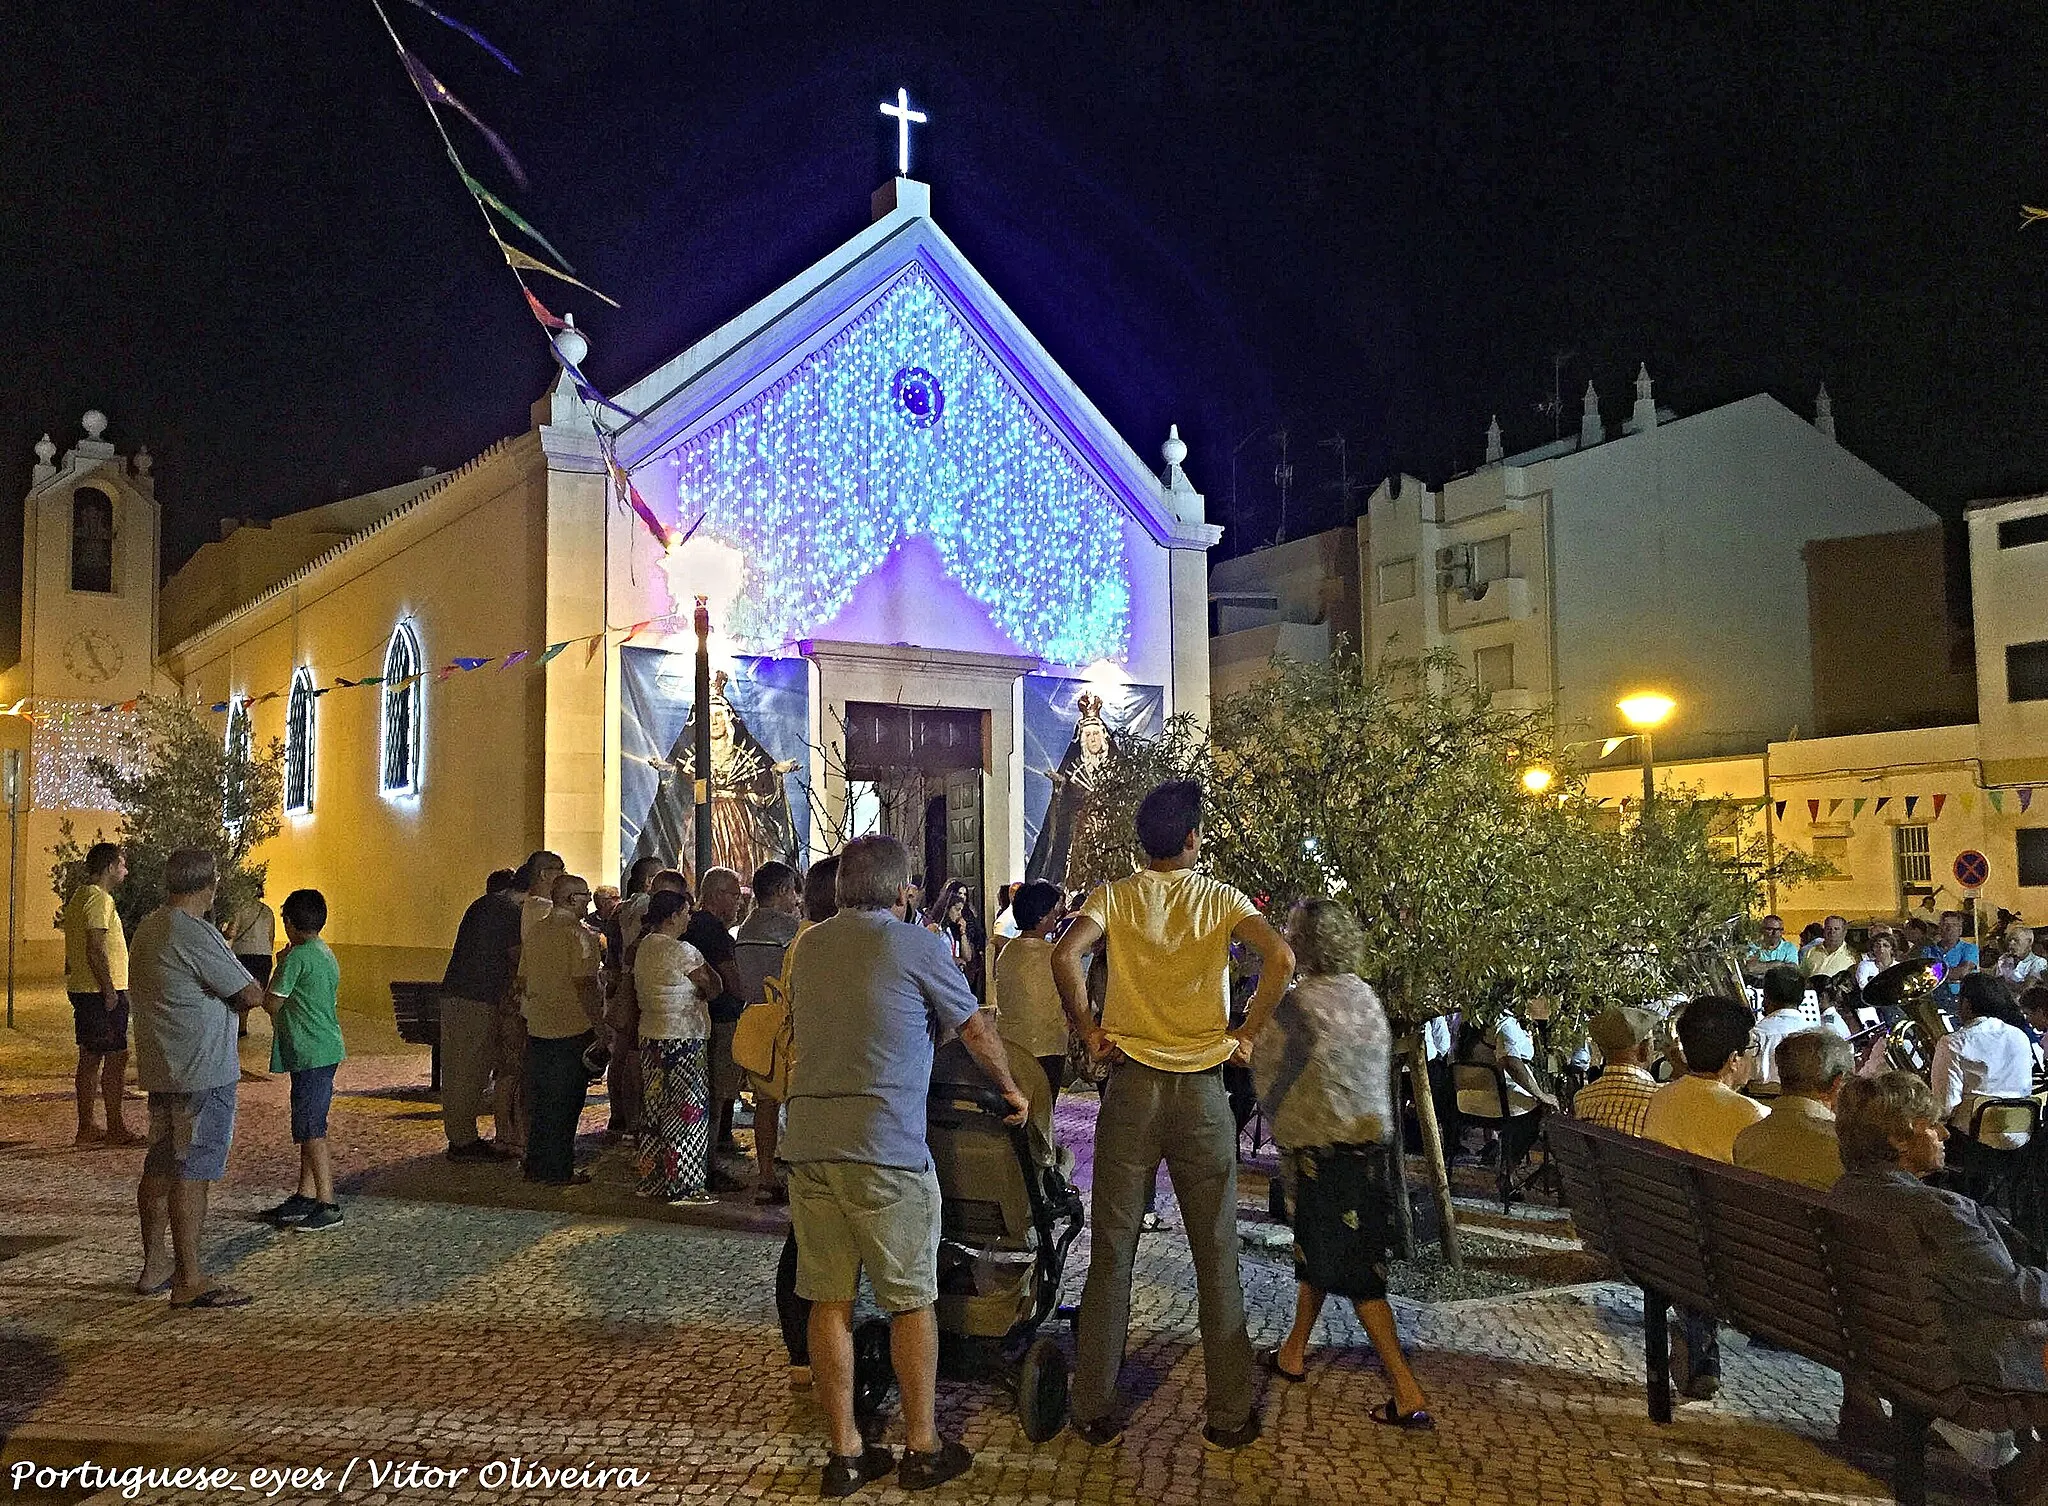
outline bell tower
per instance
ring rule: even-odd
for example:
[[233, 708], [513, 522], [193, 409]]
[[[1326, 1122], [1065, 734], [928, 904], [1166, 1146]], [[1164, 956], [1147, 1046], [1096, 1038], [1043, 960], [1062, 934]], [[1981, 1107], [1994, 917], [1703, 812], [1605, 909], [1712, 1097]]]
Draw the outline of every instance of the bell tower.
[[35, 446], [36, 463], [24, 508], [21, 667], [13, 679], [18, 693], [38, 702], [65, 701], [103, 703], [126, 700], [153, 687], [159, 578], [160, 518], [146, 446], [125, 458], [103, 437], [109, 420], [95, 409], [82, 416], [83, 437], [61, 456], [47, 434]]

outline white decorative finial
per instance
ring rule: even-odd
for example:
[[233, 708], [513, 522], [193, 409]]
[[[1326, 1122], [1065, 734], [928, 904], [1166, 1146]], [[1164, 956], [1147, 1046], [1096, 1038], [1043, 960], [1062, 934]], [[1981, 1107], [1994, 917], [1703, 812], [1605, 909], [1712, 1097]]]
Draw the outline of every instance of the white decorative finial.
[[1815, 403], [1815, 427], [1825, 437], [1831, 440], [1836, 438], [1835, 424], [1831, 397], [1823, 381], [1818, 391]]
[[1162, 447], [1162, 457], [1170, 469], [1177, 468], [1183, 464], [1188, 454], [1188, 447], [1178, 434], [1177, 424], [1171, 424], [1169, 430], [1169, 435]]
[[1583, 447], [1604, 443], [1605, 435], [1596, 389], [1589, 379], [1584, 395], [1580, 442]]
[[108, 419], [104, 413], [96, 409], [90, 409], [83, 416], [81, 422], [88, 439], [96, 442], [100, 440], [108, 424]]
[[565, 329], [556, 333], [555, 343], [562, 356], [569, 364], [580, 367], [589, 353], [588, 339], [575, 327], [573, 312], [564, 315]]
[[1503, 433], [1496, 414], [1492, 417], [1487, 432], [1485, 463], [1489, 465], [1499, 463], [1504, 459]]
[[910, 167], [910, 125], [927, 123], [928, 117], [925, 113], [911, 109], [906, 88], [899, 88], [896, 104], [892, 105], [885, 101], [880, 106], [880, 114], [896, 118], [898, 125], [899, 147], [899, 176], [909, 177]]
[[34, 452], [40, 465], [47, 466], [52, 465], [57, 452], [56, 447], [49, 435], [45, 433], [34, 446]]
[[153, 465], [153, 457], [145, 445], [139, 447], [132, 460], [133, 467], [138, 475], [145, 478], [150, 476]]
[[1630, 434], [1640, 433], [1656, 427], [1658, 423], [1658, 416], [1652, 392], [1652, 383], [1645, 363], [1639, 363], [1639, 370], [1635, 382], [1635, 398], [1631, 417], [1624, 426], [1624, 432]]

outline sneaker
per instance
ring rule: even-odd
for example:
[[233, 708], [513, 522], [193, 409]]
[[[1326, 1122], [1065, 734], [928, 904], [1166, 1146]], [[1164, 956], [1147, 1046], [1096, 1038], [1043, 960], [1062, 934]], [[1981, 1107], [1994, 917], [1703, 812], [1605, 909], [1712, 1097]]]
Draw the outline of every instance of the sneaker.
[[340, 1226], [344, 1221], [344, 1212], [339, 1204], [324, 1204], [317, 1206], [316, 1210], [295, 1222], [294, 1227], [302, 1231], [321, 1231]]
[[667, 1200], [667, 1205], [677, 1207], [714, 1206], [721, 1200], [707, 1190], [696, 1190]]
[[903, 1490], [912, 1492], [932, 1489], [965, 1473], [972, 1466], [973, 1454], [957, 1440], [942, 1440], [940, 1449], [930, 1453], [917, 1453], [906, 1448], [898, 1472], [898, 1483]]
[[1124, 1435], [1124, 1426], [1111, 1415], [1085, 1422], [1078, 1419], [1071, 1419], [1070, 1424], [1071, 1431], [1092, 1447], [1100, 1448], [1113, 1446], [1120, 1442]]
[[1245, 1447], [1258, 1440], [1263, 1431], [1261, 1419], [1254, 1413], [1242, 1426], [1233, 1430], [1221, 1430], [1212, 1425], [1204, 1428], [1203, 1435], [1205, 1445], [1222, 1450], [1235, 1450]]
[[306, 1218], [318, 1211], [323, 1206], [318, 1200], [294, 1193], [281, 1203], [262, 1212], [259, 1216], [268, 1221], [282, 1223], [292, 1223]]
[[873, 1446], [856, 1455], [828, 1455], [820, 1494], [828, 1498], [842, 1498], [853, 1494], [866, 1484], [886, 1477], [897, 1465], [893, 1451], [885, 1447]]
[[447, 1161], [460, 1163], [490, 1163], [501, 1159], [500, 1153], [490, 1145], [479, 1139], [460, 1146], [450, 1146], [445, 1153]]

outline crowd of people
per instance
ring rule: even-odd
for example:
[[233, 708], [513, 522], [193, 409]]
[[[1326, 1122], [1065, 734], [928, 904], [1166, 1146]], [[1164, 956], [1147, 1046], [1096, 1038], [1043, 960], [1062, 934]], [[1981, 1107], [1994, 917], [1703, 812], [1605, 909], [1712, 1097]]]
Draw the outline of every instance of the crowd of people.
[[[2025, 1146], [2035, 1114], [2024, 1108], [2015, 1124], [1990, 1127], [1980, 1110], [2003, 1103], [2030, 1105], [2042, 1064], [2036, 1018], [2048, 1025], [2048, 992], [2028, 929], [2008, 926], [1997, 963], [1987, 968], [1962, 932], [1965, 917], [1951, 912], [1931, 930], [1917, 921], [1898, 934], [1876, 927], [1860, 949], [1848, 946], [1846, 921], [1832, 916], [1795, 948], [1774, 916], [1745, 962], [1762, 1003], [1708, 994], [1685, 1002], [1670, 1020], [1672, 1040], [1659, 1045], [1665, 1022], [1650, 1010], [1613, 1008], [1593, 1021], [1590, 1033], [1604, 1060], [1600, 1072], [1572, 1100], [1571, 1113], [1583, 1120], [1824, 1192], [1863, 1213], [1883, 1217], [1923, 1257], [1962, 1369], [2003, 1389], [2048, 1393], [2048, 1275], [2009, 1224], [1966, 1194], [1951, 1173]], [[1942, 1033], [1919, 1071], [1890, 1065], [1888, 1019], [1873, 1023], [1862, 991], [1903, 952], [1938, 965]], [[2030, 1432], [1978, 1433], [1939, 1420], [1934, 1426], [1957, 1451], [1991, 1472], [2001, 1500], [2048, 1501], [2048, 1447]], [[1686, 1396], [1707, 1399], [1720, 1387], [1719, 1335], [1712, 1317], [1680, 1308], [1680, 1337], [1671, 1350], [1672, 1383]], [[1885, 1406], [1849, 1377], [1838, 1428], [1844, 1442], [1889, 1450], [1894, 1440]], [[1672, 1078], [1660, 1084], [1651, 1070], [1661, 1056], [1670, 1059]]]
[[[607, 1082], [607, 1141], [631, 1150], [643, 1199], [694, 1207], [738, 1194], [736, 1104], [751, 1101], [759, 1202], [790, 1207], [776, 1296], [795, 1381], [813, 1387], [828, 1432], [824, 1493], [842, 1497], [891, 1472], [909, 1490], [955, 1478], [972, 1458], [936, 1426], [941, 1191], [924, 1117], [937, 1047], [951, 1040], [980, 1068], [1013, 1125], [1046, 1108], [1078, 1064], [1099, 1090], [1088, 1217], [1091, 1259], [1077, 1314], [1071, 1427], [1093, 1447], [1120, 1439], [1133, 1272], [1163, 1162], [1173, 1182], [1196, 1277], [1209, 1446], [1236, 1450], [1260, 1436], [1259, 1385], [1304, 1380], [1315, 1322], [1331, 1294], [1352, 1303], [1390, 1385], [1374, 1420], [1399, 1429], [1434, 1425], [1386, 1299], [1399, 1122], [1388, 1017], [1365, 982], [1359, 923], [1342, 903], [1308, 897], [1277, 928], [1240, 892], [1201, 872], [1201, 789], [1176, 781], [1151, 791], [1135, 818], [1142, 867], [1081, 897], [1042, 881], [1009, 886], [990, 936], [962, 882], [921, 885], [894, 839], [865, 836], [801, 874], [782, 862], [688, 877], [649, 859], [634, 863], [621, 890], [593, 886], [547, 850], [494, 874], [460, 920], [441, 988], [442, 1114], [450, 1161], [518, 1164], [530, 1182], [577, 1185], [578, 1130], [594, 1081]], [[1774, 916], [1743, 963], [1757, 1000], [1701, 995], [1673, 1013], [1611, 1007], [1588, 1028], [1592, 1078], [1569, 1102], [1577, 1117], [1796, 1183], [1888, 1201], [1932, 1249], [1969, 1264], [1971, 1280], [2031, 1290], [2048, 1337], [2048, 1278], [1990, 1254], [1973, 1203], [1920, 1181], [1950, 1159], [2023, 1142], [2027, 1128], [1983, 1131], [1980, 1106], [2033, 1093], [2048, 994], [2030, 931], [2011, 925], [1989, 967], [1951, 914], [1933, 928], [1875, 929], [1857, 946], [1837, 916], [1794, 944]], [[341, 1041], [339, 973], [318, 891], [296, 890], [280, 906], [287, 946], [274, 958], [267, 909], [214, 925], [218, 869], [205, 851], [171, 855], [165, 903], [125, 934], [114, 900], [126, 872], [120, 849], [99, 843], [64, 911], [67, 970], [79, 1048], [79, 1141], [147, 1144], [138, 1199], [144, 1257], [136, 1288], [199, 1309], [249, 1301], [199, 1269], [198, 1236], [235, 1129], [239, 1022], [258, 1007], [273, 1016], [272, 1071], [289, 1072], [299, 1185], [266, 1217], [308, 1232], [342, 1223], [325, 1132]], [[1279, 1346], [1253, 1354], [1238, 1263], [1238, 1145], [1247, 1110], [1228, 1073], [1263, 1107], [1276, 1146], [1298, 1284], [1291, 1324]], [[1860, 994], [1904, 954], [1936, 963], [1952, 1029], [1934, 1043], [1922, 1075], [1890, 1072]], [[1522, 1126], [1559, 1105], [1528, 1027], [1510, 1011], [1458, 1051], [1498, 1069], [1498, 1100], [1484, 1107], [1506, 1156]], [[863, 1283], [886, 1317], [907, 1443], [901, 1457], [861, 1433], [853, 1316]], [[1719, 1387], [1719, 1337], [1711, 1317], [1682, 1312], [1672, 1379], [1689, 1397]], [[2048, 1473], [2048, 1457], [2028, 1439], [1968, 1440], [1997, 1468]], [[150, 1125], [138, 1136], [121, 1113], [130, 1023]], [[1883, 1408], [1850, 1390], [1843, 1431], [1882, 1433]]]

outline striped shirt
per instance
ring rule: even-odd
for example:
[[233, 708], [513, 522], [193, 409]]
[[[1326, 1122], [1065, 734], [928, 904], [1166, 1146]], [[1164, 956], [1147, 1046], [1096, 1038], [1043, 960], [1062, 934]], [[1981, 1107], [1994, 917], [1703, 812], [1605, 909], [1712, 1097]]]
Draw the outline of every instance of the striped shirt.
[[1576, 1118], [1630, 1135], [1641, 1135], [1648, 1106], [1659, 1086], [1646, 1070], [1633, 1065], [1614, 1065], [1605, 1069], [1601, 1077], [1578, 1092], [1572, 1102], [1572, 1113]]

